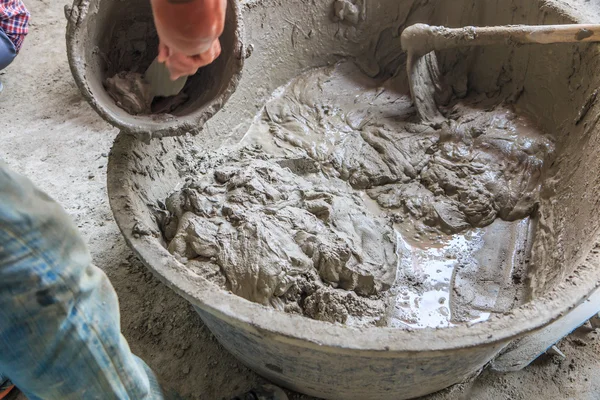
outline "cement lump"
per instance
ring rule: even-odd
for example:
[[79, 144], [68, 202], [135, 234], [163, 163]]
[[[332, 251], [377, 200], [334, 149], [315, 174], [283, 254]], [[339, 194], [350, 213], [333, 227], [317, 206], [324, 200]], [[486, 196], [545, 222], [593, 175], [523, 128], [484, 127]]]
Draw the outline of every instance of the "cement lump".
[[[165, 204], [172, 218], [164, 222], [164, 230], [170, 243], [168, 249], [215, 283], [224, 285], [234, 293], [249, 300], [283, 309], [305, 313], [313, 318], [343, 323], [353, 312], [382, 314], [373, 310], [382, 307], [376, 296], [389, 289], [396, 278], [395, 232], [388, 220], [368, 215], [359, 196], [344, 188], [331, 186], [323, 176], [303, 177], [257, 149], [245, 148], [210, 160], [204, 166], [206, 173], [189, 183], [179, 192], [173, 194]], [[286, 165], [293, 165], [295, 160], [286, 160]]]
[[120, 107], [132, 115], [147, 114], [151, 113], [151, 108], [153, 97], [150, 85], [144, 79], [141, 73], [123, 71], [112, 77], [106, 79], [105, 84], [106, 90], [116, 103]]

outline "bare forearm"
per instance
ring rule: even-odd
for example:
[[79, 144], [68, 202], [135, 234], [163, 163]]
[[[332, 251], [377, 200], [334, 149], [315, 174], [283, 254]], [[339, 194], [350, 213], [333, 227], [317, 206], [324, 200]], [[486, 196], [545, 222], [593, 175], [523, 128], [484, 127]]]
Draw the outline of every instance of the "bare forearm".
[[223, 30], [227, 0], [151, 0], [156, 27], [162, 41], [168, 46], [188, 55], [200, 54], [208, 50], [213, 42], [220, 36]]

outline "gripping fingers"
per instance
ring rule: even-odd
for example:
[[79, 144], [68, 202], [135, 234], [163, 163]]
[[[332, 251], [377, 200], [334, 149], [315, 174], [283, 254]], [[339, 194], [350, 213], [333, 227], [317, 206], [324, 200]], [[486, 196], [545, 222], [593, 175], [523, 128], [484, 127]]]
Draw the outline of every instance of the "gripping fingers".
[[193, 56], [187, 56], [180, 53], [170, 53], [166, 60], [166, 64], [171, 73], [171, 79], [175, 80], [182, 76], [190, 76], [195, 74], [199, 68], [206, 66], [213, 62], [221, 54], [221, 48], [219, 40], [215, 40], [209, 49], [205, 52], [201, 54]]

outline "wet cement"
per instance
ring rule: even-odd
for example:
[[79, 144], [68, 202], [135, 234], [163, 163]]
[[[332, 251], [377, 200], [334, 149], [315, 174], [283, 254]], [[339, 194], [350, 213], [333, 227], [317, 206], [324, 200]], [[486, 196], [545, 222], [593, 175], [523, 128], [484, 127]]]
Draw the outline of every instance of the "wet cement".
[[105, 84], [106, 90], [116, 103], [120, 107], [131, 115], [146, 114], [150, 114], [152, 102], [154, 97], [149, 84], [145, 80], [142, 74], [136, 72], [122, 71], [111, 77], [106, 79]]
[[106, 62], [107, 76], [103, 83], [107, 92], [119, 107], [132, 115], [139, 115], [150, 114], [153, 97], [149, 85], [143, 78], [143, 74], [156, 55], [157, 50], [157, 34], [151, 21], [129, 21], [128, 25], [121, 25], [115, 28], [111, 43], [110, 52], [102, 55]]
[[152, 114], [171, 113], [178, 107], [187, 101], [189, 97], [183, 90], [175, 96], [163, 97], [154, 96], [151, 86], [141, 73], [126, 71], [121, 71], [112, 77], [105, 80], [104, 86], [111, 97], [117, 105], [131, 115], [145, 115]]
[[486, 320], [494, 312], [505, 312], [525, 300], [524, 276], [526, 272], [530, 241], [530, 216], [537, 206], [544, 162], [552, 157], [553, 143], [508, 105], [497, 105], [495, 99], [474, 97], [452, 102], [444, 111], [447, 122], [437, 129], [419, 122], [403, 76], [380, 81], [367, 77], [353, 62], [341, 62], [333, 66], [310, 70], [276, 91], [257, 116], [239, 149], [211, 154], [201, 160], [200, 174], [168, 199], [160, 220], [171, 252], [196, 273], [246, 299], [316, 319], [355, 325], [371, 324], [398, 327], [443, 327]]
[[247, 299], [287, 311], [304, 313], [318, 319], [345, 322], [349, 315], [372, 315], [382, 317], [384, 304], [378, 296], [392, 287], [396, 274], [395, 236], [392, 224], [383, 217], [373, 217], [365, 209], [359, 196], [349, 191], [341, 181], [336, 188], [323, 176], [302, 176], [317, 173], [316, 166], [308, 159], [279, 159], [268, 156], [254, 145], [207, 160], [202, 166], [207, 172], [204, 176], [187, 184], [183, 190], [172, 195], [165, 204], [172, 216], [165, 226], [166, 239], [170, 241], [168, 249], [186, 263], [189, 268]]

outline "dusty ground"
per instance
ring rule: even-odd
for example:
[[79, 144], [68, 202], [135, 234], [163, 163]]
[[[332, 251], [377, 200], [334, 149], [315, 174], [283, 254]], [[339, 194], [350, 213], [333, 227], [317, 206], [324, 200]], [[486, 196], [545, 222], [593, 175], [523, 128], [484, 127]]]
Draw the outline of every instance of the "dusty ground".
[[[74, 218], [88, 242], [96, 264], [107, 272], [120, 296], [123, 331], [135, 353], [145, 359], [160, 376], [166, 386], [178, 392], [186, 399], [225, 399], [250, 388], [262, 380], [223, 350], [186, 302], [182, 300], [151, 276], [135, 258], [122, 239], [110, 211], [105, 186], [107, 154], [117, 132], [99, 118], [81, 97], [72, 79], [67, 63], [64, 36], [63, 2], [44, 0], [25, 0], [33, 15], [31, 32], [19, 57], [0, 77], [5, 84], [5, 90], [0, 97], [0, 131], [3, 139], [0, 148], [0, 157], [16, 170], [28, 175], [34, 182], [60, 202]], [[543, 356], [524, 371], [502, 375], [487, 371], [472, 383], [459, 386], [428, 398], [428, 400], [497, 399], [591, 400], [600, 398], [600, 333], [581, 330], [558, 345], [568, 357], [563, 361], [551, 356]], [[291, 395], [292, 399], [310, 399], [305, 396]]]

